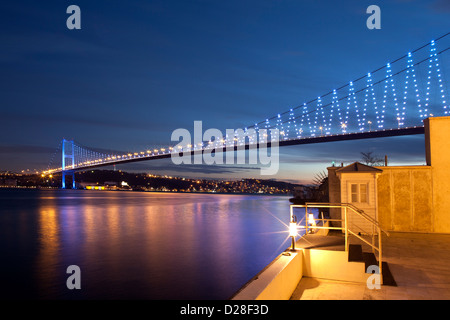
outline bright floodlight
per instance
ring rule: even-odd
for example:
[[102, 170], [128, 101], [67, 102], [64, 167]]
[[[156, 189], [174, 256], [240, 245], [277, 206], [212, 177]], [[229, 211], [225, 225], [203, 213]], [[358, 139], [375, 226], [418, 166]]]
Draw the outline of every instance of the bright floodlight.
[[297, 229], [297, 225], [296, 222], [291, 222], [289, 226], [289, 235], [292, 237], [294, 237], [298, 235]]

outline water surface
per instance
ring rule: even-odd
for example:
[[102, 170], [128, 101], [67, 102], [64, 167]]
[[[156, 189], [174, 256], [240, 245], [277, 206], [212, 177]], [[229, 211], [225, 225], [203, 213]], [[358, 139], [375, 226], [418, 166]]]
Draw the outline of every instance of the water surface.
[[[226, 299], [290, 245], [286, 226], [289, 221], [289, 202], [286, 196], [157, 193], [74, 190], [0, 190], [0, 240], [2, 296], [7, 298], [56, 299]], [[66, 288], [67, 270], [68, 265], [78, 265], [81, 270], [81, 290], [70, 290]]]

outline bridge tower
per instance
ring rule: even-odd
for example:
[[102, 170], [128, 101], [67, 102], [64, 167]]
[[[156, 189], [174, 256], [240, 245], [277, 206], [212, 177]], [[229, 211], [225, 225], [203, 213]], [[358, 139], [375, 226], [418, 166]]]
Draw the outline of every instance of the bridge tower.
[[75, 174], [74, 170], [66, 170], [66, 161], [67, 159], [71, 160], [71, 164], [69, 166], [70, 168], [74, 168], [75, 166], [74, 142], [69, 140], [63, 139], [62, 142], [62, 188], [66, 190], [66, 175], [72, 175], [72, 188], [74, 189], [76, 188], [75, 181]]

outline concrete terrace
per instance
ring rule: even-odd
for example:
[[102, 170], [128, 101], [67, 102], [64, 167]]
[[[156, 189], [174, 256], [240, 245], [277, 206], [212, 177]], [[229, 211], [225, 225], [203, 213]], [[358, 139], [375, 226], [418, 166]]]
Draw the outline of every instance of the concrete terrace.
[[[383, 235], [383, 260], [387, 262], [390, 271], [396, 283], [396, 286], [381, 285], [381, 289], [368, 289], [366, 285], [362, 283], [347, 282], [304, 277], [300, 281], [290, 300], [450, 300], [450, 234], [436, 234], [391, 232], [389, 237]], [[363, 251], [370, 252], [370, 248], [364, 244]]]

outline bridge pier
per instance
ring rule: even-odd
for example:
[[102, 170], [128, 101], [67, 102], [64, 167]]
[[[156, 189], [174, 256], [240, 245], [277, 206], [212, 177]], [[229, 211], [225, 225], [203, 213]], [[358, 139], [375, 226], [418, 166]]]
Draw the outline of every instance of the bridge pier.
[[66, 189], [66, 177], [67, 175], [72, 176], [72, 189], [76, 189], [75, 174], [75, 172], [73, 171], [69, 171], [67, 170], [62, 172], [62, 189]]
[[[74, 189], [76, 188], [75, 179], [75, 172], [72, 170], [66, 170], [66, 159], [71, 159], [71, 163], [70, 168], [74, 168], [75, 166], [74, 143], [75, 142], [64, 139], [62, 141], [62, 189], [66, 189], [66, 175], [72, 175], [72, 188]], [[69, 144], [68, 148], [67, 149], [66, 144]]]

